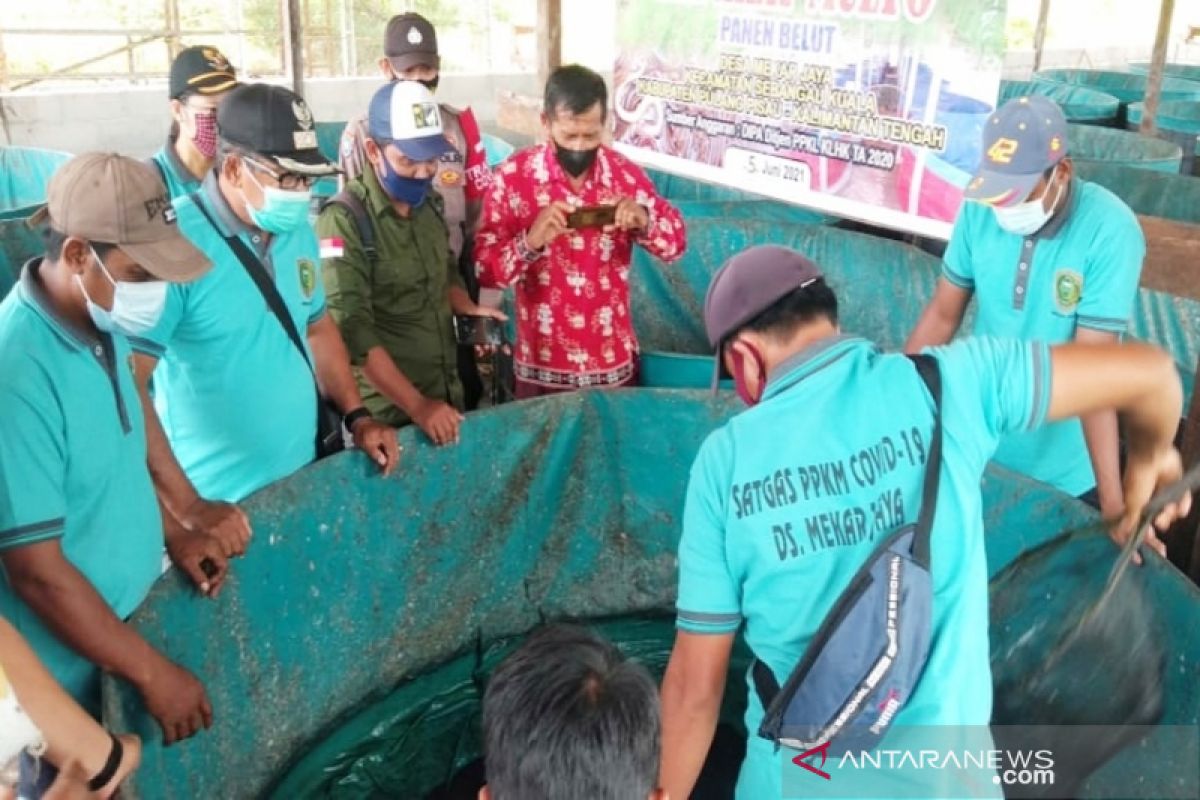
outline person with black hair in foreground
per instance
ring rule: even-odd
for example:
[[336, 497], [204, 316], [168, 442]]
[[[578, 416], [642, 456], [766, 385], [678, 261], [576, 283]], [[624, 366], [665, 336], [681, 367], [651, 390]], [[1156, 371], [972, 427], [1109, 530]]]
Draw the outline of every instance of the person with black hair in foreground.
[[[915, 361], [839, 331], [837, 298], [814, 263], [787, 248], [763, 245], [737, 254], [712, 278], [704, 318], [710, 342], [748, 409], [707, 437], [692, 468], [679, 551], [678, 632], [662, 686], [663, 740], [661, 786], [674, 797], [690, 796], [716, 727], [735, 637], [740, 629], [756, 658], [746, 716], [749, 740], [736, 797], [760, 800], [833, 791], [839, 796], [966, 797], [953, 770], [855, 770], [826, 750], [835, 736], [860, 742], [884, 731], [888, 750], [909, 750], [919, 726], [987, 732], [993, 687], [989, 661], [987, 571], [980, 486], [985, 467], [1004, 434], [1098, 411], [1113, 410], [1121, 416], [1129, 436], [1129, 462], [1124, 484], [1126, 512], [1113, 537], [1125, 542], [1155, 489], [1180, 479], [1183, 467], [1172, 445], [1183, 392], [1171, 357], [1148, 345], [1045, 344], [1005, 339], [968, 339], [930, 351]], [[870, 609], [899, 610], [885, 620], [841, 601], [871, 596]], [[1189, 511], [1186, 497], [1154, 520], [1160, 528]], [[886, 651], [886, 673], [863, 661]], [[791, 697], [791, 675], [804, 676], [805, 690]], [[851, 710], [857, 691], [883, 689]], [[863, 582], [861, 568], [885, 565]], [[783, 733], [793, 723], [802, 733]]]
[[661, 738], [657, 688], [644, 667], [626, 659], [616, 647], [584, 628], [554, 624], [536, 631], [498, 666], [488, 682], [483, 705], [483, 726], [487, 784], [479, 793], [480, 800], [667, 800], [666, 793], [655, 786]]
[[516, 284], [517, 346], [514, 356], [516, 395], [521, 398], [596, 387], [613, 388], [638, 383], [638, 345], [631, 317], [629, 290], [631, 250], [636, 243], [667, 264], [680, 259], [686, 247], [684, 223], [678, 210], [657, 194], [651, 181], [640, 168], [604, 144], [608, 96], [603, 77], [581, 66], [566, 66], [553, 71], [546, 85], [542, 120], [548, 141], [515, 154], [495, 170], [475, 245], [481, 287], [501, 288]]

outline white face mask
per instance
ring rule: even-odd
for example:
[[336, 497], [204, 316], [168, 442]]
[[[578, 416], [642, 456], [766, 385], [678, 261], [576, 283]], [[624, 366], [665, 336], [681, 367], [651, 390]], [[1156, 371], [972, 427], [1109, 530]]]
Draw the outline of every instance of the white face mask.
[[1051, 211], [1045, 211], [1044, 197], [1007, 207], [997, 207], [993, 209], [997, 222], [1003, 229], [1010, 233], [1021, 236], [1028, 236], [1035, 233], [1045, 226], [1052, 216], [1061, 198], [1062, 186], [1060, 182], [1054, 201], [1050, 204]]
[[103, 308], [89, 297], [80, 275], [74, 276], [85, 298], [90, 317], [98, 329], [104, 332], [119, 332], [129, 336], [140, 336], [151, 330], [158, 322], [165, 305], [168, 287], [165, 281], [127, 282], [114, 280], [93, 248], [92, 253], [105, 276], [114, 287], [113, 306], [111, 310]]

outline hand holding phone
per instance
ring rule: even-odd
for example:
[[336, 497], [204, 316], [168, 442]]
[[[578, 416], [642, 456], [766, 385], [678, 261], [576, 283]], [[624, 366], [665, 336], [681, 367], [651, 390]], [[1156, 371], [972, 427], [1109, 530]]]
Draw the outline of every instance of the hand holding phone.
[[584, 206], [574, 210], [567, 217], [567, 227], [573, 229], [579, 229], [609, 226], [615, 224], [617, 213], [617, 206], [609, 205], [594, 205], [590, 206]]

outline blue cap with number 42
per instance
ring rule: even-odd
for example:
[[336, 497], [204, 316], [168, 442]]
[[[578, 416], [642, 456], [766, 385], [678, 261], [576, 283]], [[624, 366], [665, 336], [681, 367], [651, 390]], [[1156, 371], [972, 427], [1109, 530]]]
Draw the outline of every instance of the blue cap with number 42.
[[983, 156], [980, 166], [965, 190], [965, 198], [990, 205], [1007, 206], [1025, 201], [1045, 172], [1064, 158], [1068, 152], [1066, 120], [1059, 106], [1049, 98], [1033, 95], [1013, 99], [1002, 106], [988, 119], [983, 132]]

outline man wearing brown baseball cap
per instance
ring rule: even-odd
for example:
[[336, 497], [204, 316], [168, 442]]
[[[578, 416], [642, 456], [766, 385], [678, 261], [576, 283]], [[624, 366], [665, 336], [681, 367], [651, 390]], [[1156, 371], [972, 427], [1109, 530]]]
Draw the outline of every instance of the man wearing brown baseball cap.
[[[215, 594], [225, 576], [226, 562], [220, 545], [206, 534], [186, 532], [161, 516], [148, 470], [145, 431], [127, 336], [139, 334], [157, 322], [169, 282], [192, 281], [208, 271], [209, 262], [180, 232], [169, 200], [154, 167], [116, 154], [89, 153], [69, 161], [51, 178], [47, 205], [34, 219], [47, 224], [45, 256], [29, 260], [14, 291], [0, 305], [0, 581], [0, 615], [14, 623], [61, 685], [90, 712], [98, 716], [100, 667], [136, 685], [169, 744], [211, 724], [211, 708], [202, 684], [186, 670], [163, 657], [125, 623], [161, 574], [162, 550], [208, 594]], [[200, 567], [207, 559], [211, 576]], [[54, 773], [46, 767], [43, 782]], [[28, 795], [41, 796], [32, 785]]]
[[[888, 746], [919, 750], [918, 726], [986, 726], [990, 716], [991, 680], [988, 658], [987, 573], [980, 488], [984, 470], [1002, 435], [1104, 408], [1121, 412], [1137, 440], [1126, 480], [1128, 515], [1113, 533], [1126, 540], [1154, 488], [1181, 476], [1180, 458], [1171, 445], [1183, 395], [1171, 357], [1151, 346], [1057, 346], [1003, 339], [966, 339], [928, 353], [920, 368], [902, 354], [884, 354], [872, 342], [839, 331], [837, 299], [814, 262], [785, 247], [761, 246], [736, 254], [714, 275], [703, 310], [708, 337], [748, 409], [708, 436], [691, 471], [678, 556], [677, 637], [662, 686], [663, 742], [660, 784], [672, 798], [690, 796], [713, 737], [735, 637], [741, 631], [758, 660], [745, 719], [750, 738], [738, 785], [737, 798], [778, 798], [795, 793], [786, 782], [796, 756], [764, 714], [773, 688], [785, 686], [826, 624], [837, 627], [836, 603], [863, 567], [881, 556], [880, 546], [896, 548], [924, 510], [931, 513], [928, 544], [932, 599], [925, 624], [934, 632], [922, 669], [908, 696], [897, 697]], [[933, 796], [933, 786], [895, 783], [906, 778], [889, 772], [840, 770], [832, 758], [821, 767], [839, 784], [862, 796]], [[925, 510], [922, 496], [928, 479], [933, 503]], [[1184, 500], [1171, 515], [1186, 514], [1190, 503]], [[903, 568], [906, 575], [918, 561], [914, 552]]]

